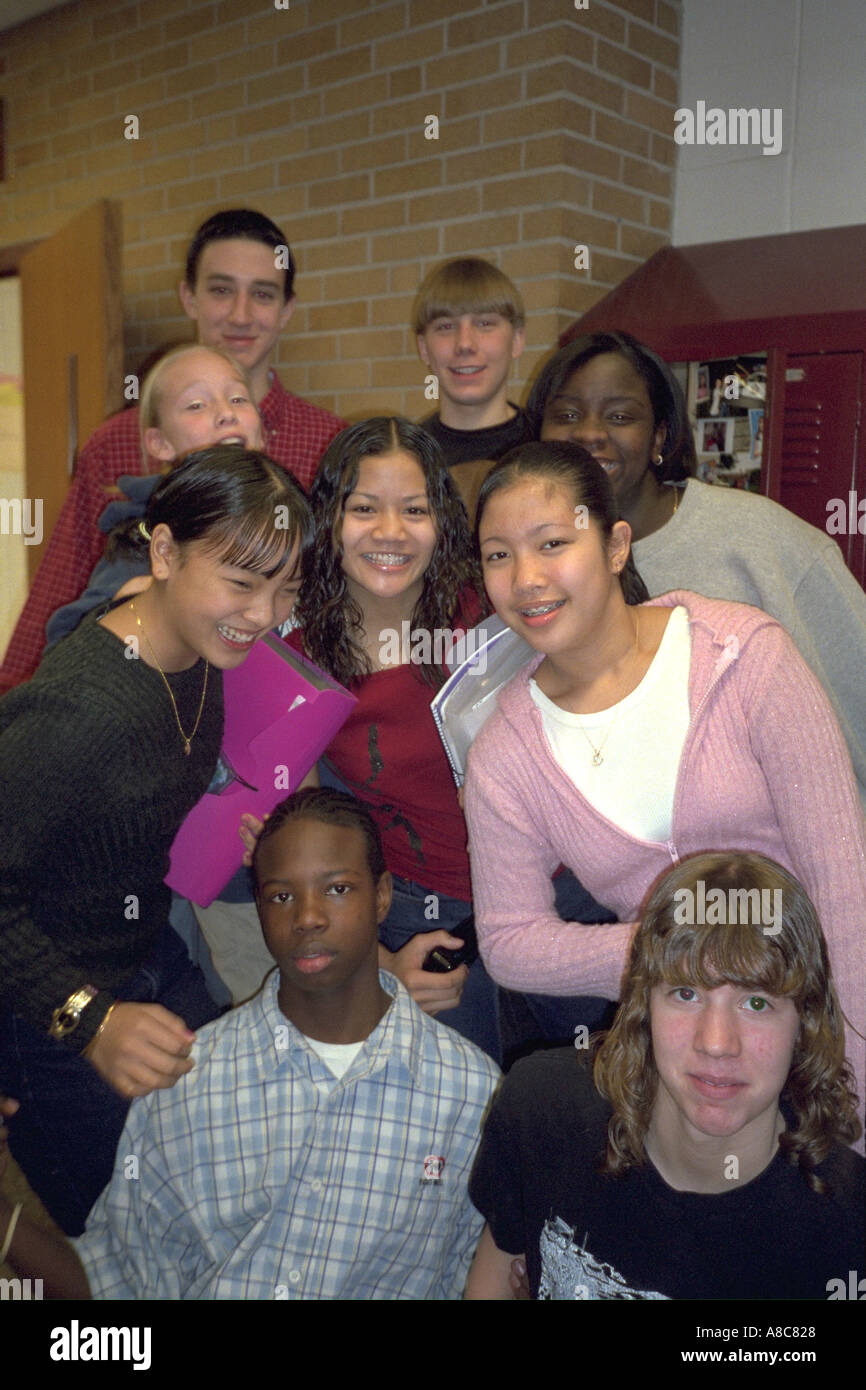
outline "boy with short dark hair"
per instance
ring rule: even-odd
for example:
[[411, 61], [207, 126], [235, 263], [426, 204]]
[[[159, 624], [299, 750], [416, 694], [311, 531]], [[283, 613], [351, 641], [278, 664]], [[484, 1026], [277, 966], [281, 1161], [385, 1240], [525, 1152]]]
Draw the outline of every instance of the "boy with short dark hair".
[[[246, 373], [262, 420], [264, 451], [308, 489], [325, 448], [346, 422], [285, 390], [271, 366], [282, 332], [293, 314], [295, 262], [282, 230], [263, 214], [247, 208], [219, 211], [199, 227], [191, 243], [179, 292], [184, 311], [196, 324], [198, 343], [225, 351]], [[74, 477], [0, 667], [0, 692], [30, 678], [42, 655], [48, 618], [58, 608], [79, 598], [104, 549], [104, 536], [97, 523], [120, 478], [158, 472], [159, 460], [143, 457], [136, 406], [109, 418], [94, 433], [80, 452]]]
[[478, 460], [495, 460], [516, 444], [532, 437], [525, 412], [507, 397], [510, 364], [519, 358], [524, 346], [524, 306], [517, 288], [501, 270], [482, 258], [468, 257], [447, 261], [430, 272], [420, 286], [412, 309], [412, 326], [421, 359], [437, 377], [440, 410], [419, 423], [439, 442], [449, 467]]
[[[378, 925], [390, 907], [391, 887], [375, 822], [355, 798], [329, 789], [309, 789], [287, 798], [267, 821], [254, 853], [258, 908], [267, 945], [280, 967], [253, 1000], [197, 1033], [193, 1069], [172, 1088], [134, 1103], [118, 1148], [115, 1172], [75, 1247], [50, 1241], [25, 1221], [14, 1227], [9, 1263], [26, 1277], [43, 1277], [49, 1297], [79, 1297], [88, 1285], [95, 1297], [149, 1299], [459, 1299], [482, 1223], [468, 1199], [467, 1180], [498, 1069], [478, 1048], [421, 1012], [394, 977], [378, 970]], [[14, 1219], [9, 1203], [0, 1199], [0, 1240]]]

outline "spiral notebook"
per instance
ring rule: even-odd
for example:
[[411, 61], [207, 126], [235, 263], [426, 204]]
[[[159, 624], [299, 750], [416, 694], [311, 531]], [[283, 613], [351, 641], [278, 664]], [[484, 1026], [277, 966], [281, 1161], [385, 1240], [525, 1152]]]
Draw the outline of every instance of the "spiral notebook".
[[537, 653], [527, 642], [516, 634], [497, 617], [484, 618], [468, 635], [467, 648], [474, 652], [452, 674], [433, 699], [431, 710], [458, 787], [463, 786], [468, 752], [472, 742], [495, 708], [498, 693]]

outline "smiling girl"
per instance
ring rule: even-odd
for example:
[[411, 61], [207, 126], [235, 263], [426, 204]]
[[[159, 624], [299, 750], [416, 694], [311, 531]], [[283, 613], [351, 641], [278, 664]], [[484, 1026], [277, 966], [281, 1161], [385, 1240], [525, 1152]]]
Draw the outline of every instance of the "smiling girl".
[[298, 611], [300, 630], [289, 640], [358, 696], [358, 704], [326, 752], [327, 767], [337, 781], [369, 805], [383, 836], [388, 867], [395, 877], [393, 906], [381, 929], [381, 964], [401, 978], [420, 1005], [495, 1055], [498, 1049], [493, 986], [478, 963], [472, 968], [458, 1008], [467, 968], [440, 975], [421, 968], [432, 948], [462, 944], [443, 929], [456, 925], [472, 911], [465, 825], [448, 763], [430, 711], [430, 700], [444, 676], [441, 663], [452, 636], [479, 617], [478, 576], [463, 508], [434, 439], [406, 420], [381, 417], [358, 424], [338, 435], [324, 455], [311, 494], [316, 530], [315, 543], [306, 556]]
[[[847, 1048], [859, 1082], [862, 1077], [865, 997], [858, 904], [866, 898], [866, 832], [847, 751], [827, 697], [780, 625], [758, 610], [681, 591], [634, 605], [627, 522], [620, 521], [606, 473], [582, 448], [565, 442], [521, 445], [498, 462], [480, 490], [477, 527], [486, 589], [500, 617], [539, 654], [505, 689], [469, 754], [466, 793], [474, 899], [482, 953], [493, 978], [510, 989], [561, 997], [593, 994], [616, 1000], [639, 903], [658, 872], [687, 853], [730, 845], [770, 855], [802, 879], [821, 914], [848, 1022]], [[616, 911], [618, 922], [602, 926], [562, 921], [554, 909], [550, 875], [562, 862], [596, 898]]]
[[0, 700], [0, 777], [3, 783], [0, 910], [0, 1088], [23, 1102], [12, 1127], [12, 1149], [36, 1190], [64, 1230], [79, 1231], [93, 1201], [107, 1181], [128, 1101], [159, 1087], [171, 1087], [189, 1068], [193, 1031], [217, 1012], [176, 936], [166, 927], [171, 893], [164, 884], [170, 846], [184, 817], [205, 791], [216, 767], [223, 727], [221, 671], [241, 664], [255, 641], [290, 614], [297, 588], [295, 569], [310, 513], [300, 487], [261, 453], [224, 446], [193, 454], [160, 482], [148, 505], [146, 519], [153, 584], [144, 592], [86, 620], [48, 655], [31, 681]]

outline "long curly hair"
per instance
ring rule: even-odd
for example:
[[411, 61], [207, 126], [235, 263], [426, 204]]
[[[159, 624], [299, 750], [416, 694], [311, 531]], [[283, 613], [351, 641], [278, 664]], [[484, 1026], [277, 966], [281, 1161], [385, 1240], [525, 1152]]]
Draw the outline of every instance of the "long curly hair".
[[[851, 1143], [860, 1134], [852, 1072], [845, 1058], [843, 1016], [831, 977], [825, 940], [814, 908], [802, 885], [783, 867], [760, 854], [717, 852], [690, 856], [664, 875], [650, 892], [633, 942], [621, 1003], [612, 1027], [595, 1046], [594, 1075], [596, 1086], [613, 1107], [602, 1170], [616, 1176], [646, 1161], [645, 1141], [658, 1089], [658, 1074], [653, 1056], [650, 1023], [650, 992], [661, 983], [710, 989], [728, 983], [793, 999], [800, 1021], [791, 1066], [779, 1099], [792, 1120], [778, 1142], [813, 1190], [821, 1192], [826, 1186], [814, 1170], [827, 1156], [835, 1142]], [[728, 903], [730, 890], [781, 890], [781, 921], [768, 933], [750, 911], [734, 913], [738, 920], [724, 924], [690, 924], [685, 906], [702, 880], [707, 900], [712, 889], [721, 889]]]
[[[483, 587], [470, 536], [466, 512], [437, 442], [423, 429], [404, 418], [382, 416], [350, 426], [335, 437], [322, 457], [310, 494], [314, 517], [314, 541], [305, 554], [300, 598], [296, 610], [308, 656], [347, 687], [369, 675], [372, 669], [364, 645], [363, 614], [349, 591], [342, 563], [342, 523], [347, 499], [357, 485], [361, 459], [403, 451], [415, 458], [423, 472], [432, 519], [436, 530], [436, 543], [411, 620], [412, 631], [448, 630], [459, 612], [463, 590], [471, 588], [482, 599]], [[417, 663], [418, 676], [436, 689], [447, 675], [439, 665]]]

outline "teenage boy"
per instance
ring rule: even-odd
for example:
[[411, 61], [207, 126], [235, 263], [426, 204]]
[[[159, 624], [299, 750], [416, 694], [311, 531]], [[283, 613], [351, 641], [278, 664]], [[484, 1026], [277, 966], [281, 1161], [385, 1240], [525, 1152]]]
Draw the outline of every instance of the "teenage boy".
[[838, 1296], [851, 1270], [863, 1269], [864, 1158], [846, 1146], [861, 1132], [850, 1070], [845, 1063], [843, 1021], [816, 912], [802, 887], [783, 868], [760, 855], [712, 853], [689, 858], [668, 873], [653, 891], [636, 934], [616, 1020], [589, 1067], [579, 1046], [532, 1055], [509, 1072], [488, 1121], [469, 1191], [487, 1221], [466, 1292], [473, 1299], [511, 1299], [511, 1261], [525, 1251], [530, 1294], [544, 1299], [825, 1299]]
[[[152, 1299], [459, 1299], [482, 1223], [468, 1199], [467, 1180], [498, 1069], [478, 1048], [421, 1012], [394, 977], [378, 970], [378, 926], [390, 907], [391, 887], [375, 822], [353, 797], [328, 789], [310, 789], [291, 796], [274, 811], [259, 839], [254, 858], [258, 909], [267, 946], [279, 966], [257, 997], [198, 1033], [193, 1068], [175, 1087], [134, 1102], [119, 1145], [114, 1177], [92, 1212], [84, 1235], [72, 1244], [51, 1240], [25, 1220], [14, 1225], [8, 1262], [25, 1277], [43, 1277], [47, 1296]], [[0, 1198], [0, 1241], [5, 1241], [16, 1213]]]
[[495, 266], [481, 258], [462, 258], [449, 261], [431, 271], [418, 289], [412, 312], [412, 323], [421, 360], [437, 378], [440, 410], [420, 422], [442, 447], [448, 467], [480, 460], [495, 460], [512, 447], [532, 437], [527, 417], [520, 407], [507, 399], [510, 364], [521, 356], [525, 341], [523, 300], [514, 284]]
[[[295, 262], [283, 232], [263, 214], [245, 208], [218, 212], [199, 227], [187, 252], [185, 275], [178, 292], [185, 312], [195, 323], [200, 344], [221, 348], [246, 371], [262, 420], [265, 451], [308, 488], [325, 447], [346, 424], [338, 417], [286, 392], [270, 365], [281, 333], [291, 319], [295, 304], [294, 288]], [[45, 627], [51, 613], [80, 596], [106, 542], [97, 522], [120, 476], [159, 472], [159, 459], [143, 458], [136, 406], [110, 418], [94, 432], [79, 456], [76, 472], [0, 668], [0, 692], [31, 677], [45, 647]]]

